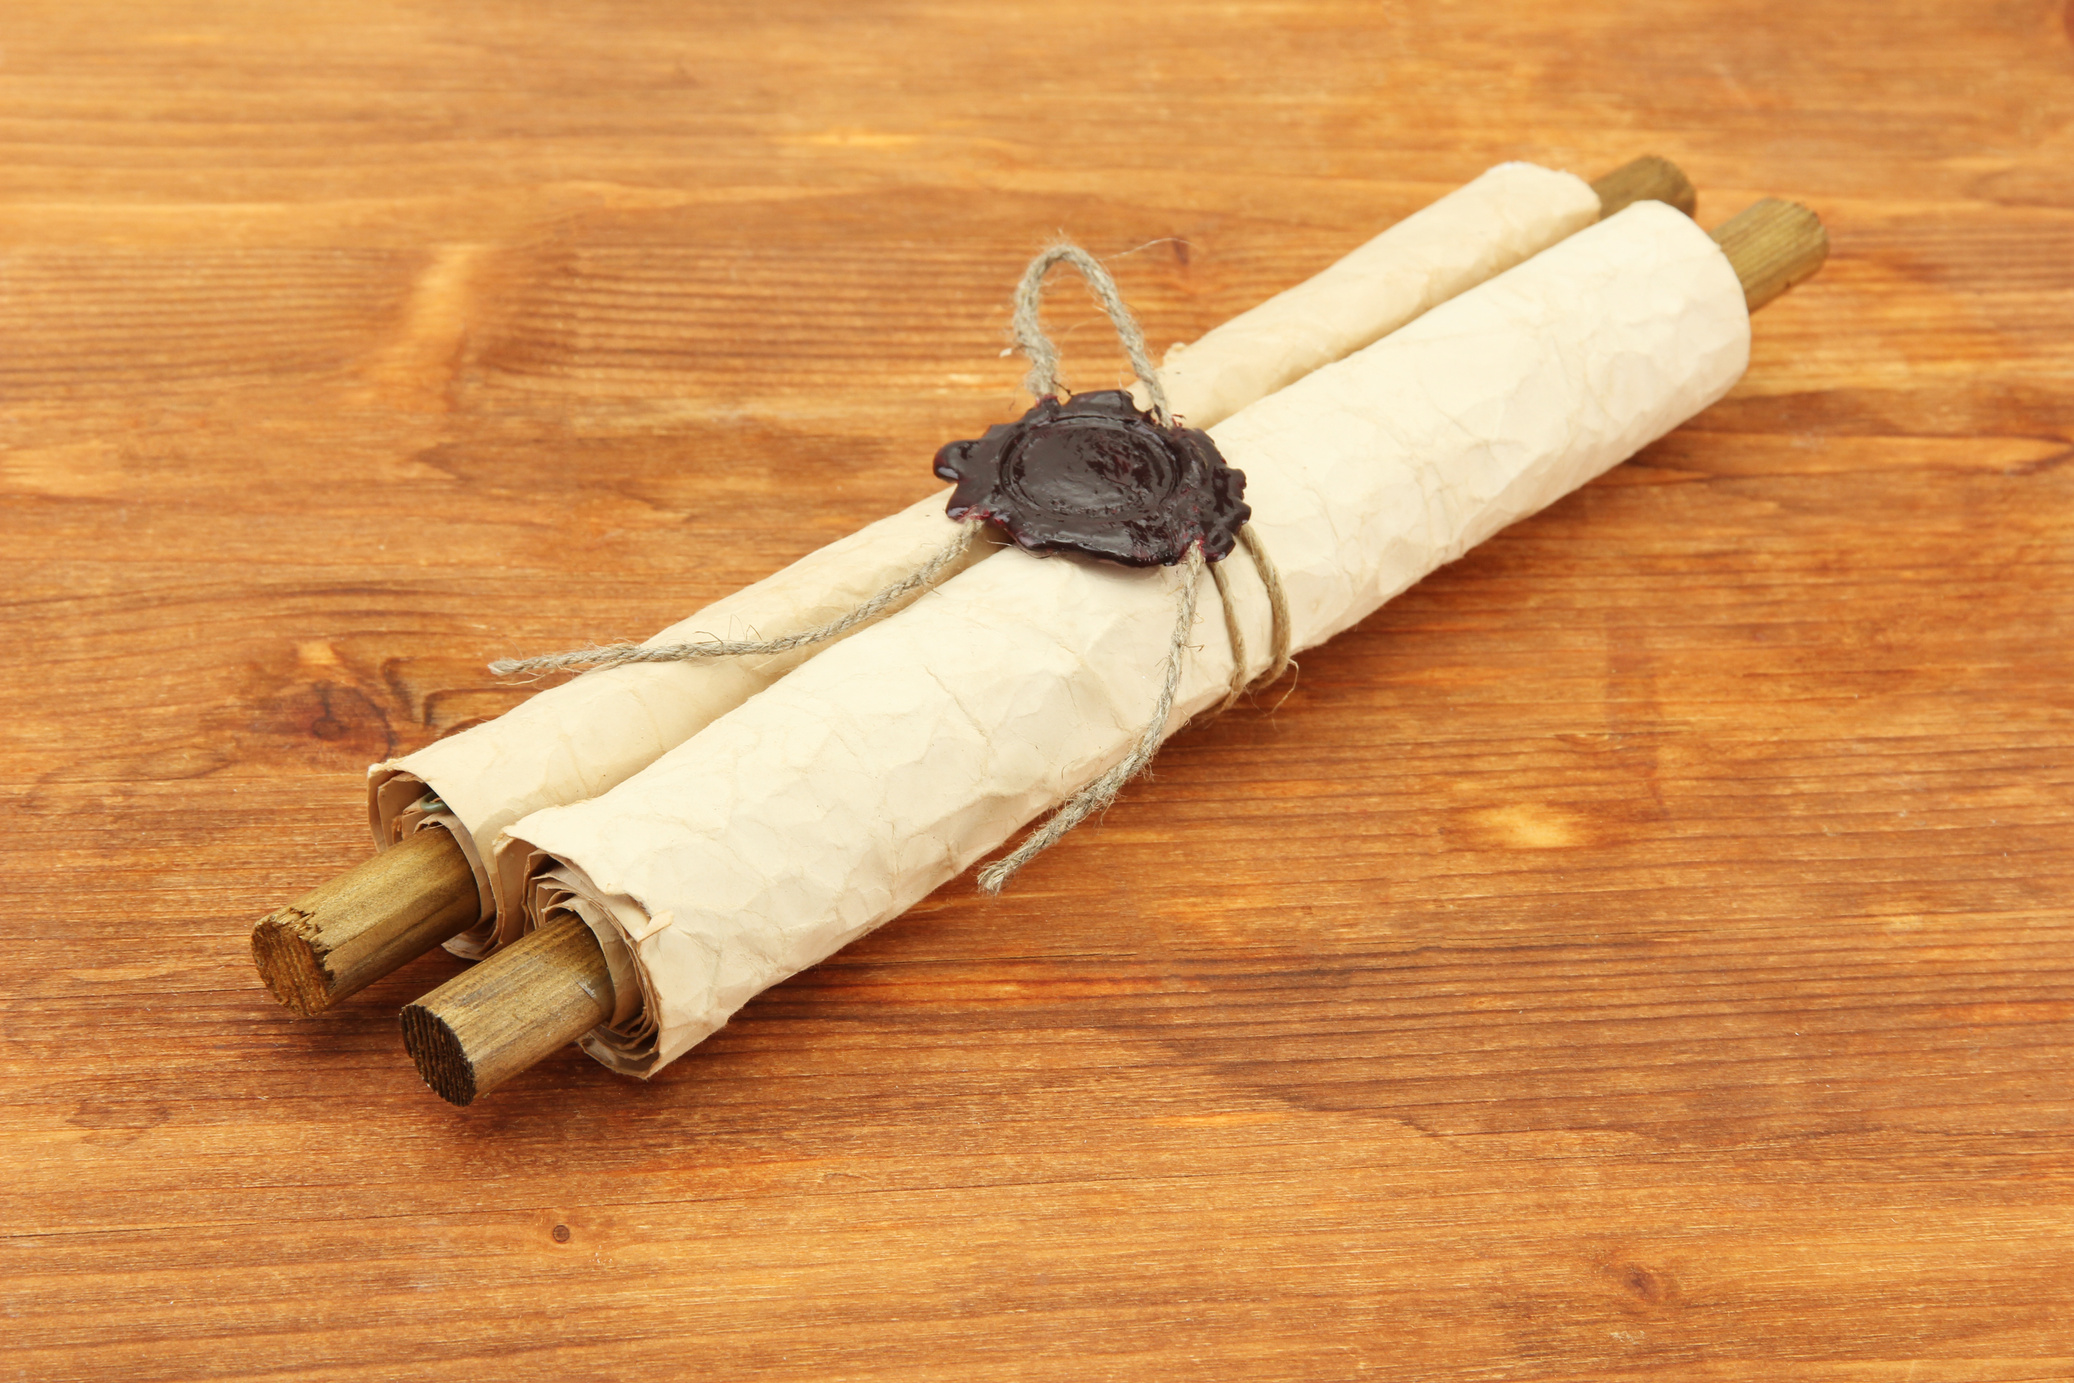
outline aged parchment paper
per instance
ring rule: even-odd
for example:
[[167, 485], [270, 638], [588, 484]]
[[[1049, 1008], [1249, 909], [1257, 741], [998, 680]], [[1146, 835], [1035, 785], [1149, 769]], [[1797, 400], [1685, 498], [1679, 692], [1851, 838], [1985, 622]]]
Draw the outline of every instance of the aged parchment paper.
[[[616, 1070], [648, 1076], [707, 1035], [753, 995], [896, 916], [1124, 756], [1154, 701], [1175, 608], [1175, 569], [1140, 570], [1001, 550], [893, 617], [820, 654], [599, 799], [537, 812], [512, 827], [512, 848], [527, 851], [533, 919], [573, 912], [589, 921], [643, 991], [638, 1012], [622, 995], [620, 1024], [591, 1034], [585, 1048]], [[1339, 363], [1324, 367], [1211, 429], [1226, 458], [1247, 473], [1257, 529], [1283, 572], [1299, 649], [1330, 638], [1441, 564], [1618, 463], [1726, 393], [1747, 366], [1750, 328], [1738, 279], [1714, 241], [1672, 208], [1645, 202], [1558, 245]], [[1233, 671], [1220, 606], [1204, 578], [1201, 626], [1171, 726], [1219, 700]], [[1231, 562], [1248, 647], [1264, 660], [1269, 613], [1257, 579], [1237, 556]]]
[[[626, 666], [589, 674], [535, 696], [497, 719], [370, 769], [370, 824], [382, 849], [427, 825], [452, 830], [477, 871], [484, 921], [448, 945], [463, 955], [484, 955], [524, 930], [509, 886], [523, 868], [499, 866], [493, 848], [502, 830], [536, 809], [592, 798], [626, 779], [819, 652], [809, 649], [778, 657]], [[1498, 167], [1387, 230], [1322, 273], [1216, 329], [1170, 358], [1161, 375], [1177, 413], [1198, 427], [1210, 425], [1304, 373], [1366, 345], [1432, 307], [1594, 222], [1600, 206], [1589, 185], [1571, 175], [1516, 162]], [[664, 630], [648, 642], [767, 637], [829, 621], [919, 566], [951, 539], [943, 491], [823, 549]], [[966, 561], [978, 562], [995, 549], [981, 546]]]

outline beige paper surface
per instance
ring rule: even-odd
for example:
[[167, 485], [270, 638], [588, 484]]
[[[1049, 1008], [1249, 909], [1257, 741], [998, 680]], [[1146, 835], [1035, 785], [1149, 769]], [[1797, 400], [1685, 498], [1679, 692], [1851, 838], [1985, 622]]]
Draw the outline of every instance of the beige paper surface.
[[[1434, 307], [1596, 221], [1601, 211], [1598, 197], [1584, 181], [1522, 162], [1499, 167], [1393, 227], [1308, 280], [1213, 329], [1194, 343], [1169, 350], [1159, 373], [1177, 414], [1192, 426], [1208, 428], [1309, 373], [1369, 345]], [[1135, 391], [1141, 408], [1149, 404], [1141, 384]]]
[[[1020, 827], [1123, 758], [1154, 701], [1174, 617], [1176, 570], [1142, 572], [1003, 550], [896, 616], [828, 650], [599, 799], [535, 813], [511, 830], [538, 875], [553, 879], [528, 899], [535, 919], [585, 903], [627, 945], [644, 993], [640, 1016], [586, 1038], [586, 1049], [617, 1070], [647, 1076], [724, 1023], [751, 996], [892, 918], [1002, 844]], [[1738, 279], [1710, 237], [1669, 207], [1646, 202], [1572, 238], [1340, 363], [1323, 368], [1212, 429], [1224, 456], [1247, 473], [1256, 529], [1283, 572], [1298, 648], [1321, 642], [1484, 538], [1600, 474], [1724, 394], [1748, 363], [1749, 324]], [[1205, 577], [1194, 655], [1187, 661], [1173, 725], [1216, 702], [1233, 669], [1220, 606]], [[1249, 562], [1230, 561], [1248, 648], [1264, 660], [1269, 613]]]
[[[482, 955], [521, 934], [522, 916], [509, 891], [525, 862], [499, 863], [494, 848], [501, 831], [534, 810], [596, 796], [629, 777], [822, 650], [808, 649], [777, 657], [627, 666], [593, 673], [548, 690], [492, 721], [370, 770], [370, 823], [382, 848], [427, 825], [453, 830], [477, 871], [485, 922], [448, 945], [464, 955]], [[1571, 175], [1518, 163], [1501, 166], [1399, 223], [1321, 274], [1214, 330], [1171, 359], [1161, 374], [1176, 412], [1196, 426], [1209, 426], [1303, 373], [1375, 340], [1431, 307], [1595, 221], [1600, 204], [1588, 185]], [[658, 634], [649, 643], [767, 637], [827, 622], [913, 570], [953, 537], [943, 491], [814, 553]], [[992, 550], [982, 546], [967, 558], [968, 567]]]

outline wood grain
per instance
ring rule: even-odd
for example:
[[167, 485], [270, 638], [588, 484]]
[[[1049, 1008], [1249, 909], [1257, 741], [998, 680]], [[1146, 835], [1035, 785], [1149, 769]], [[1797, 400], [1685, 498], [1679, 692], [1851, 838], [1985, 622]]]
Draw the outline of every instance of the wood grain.
[[455, 1105], [465, 1106], [613, 1018], [615, 992], [611, 972], [598, 938], [584, 922], [566, 917], [538, 929], [403, 1008], [401, 1018], [403, 1043], [420, 1075], [437, 1095]]
[[1736, 214], [1711, 233], [1737, 271], [1749, 310], [1753, 313], [1817, 272], [1828, 255], [1828, 237], [1817, 216], [1803, 205], [1767, 198]]
[[483, 905], [473, 871], [454, 833], [432, 828], [367, 859], [257, 922], [250, 937], [256, 972], [275, 999], [296, 1016], [314, 1017], [478, 922]]
[[[13, 5], [0, 70], [0, 515], [6, 546], [4, 1006], [0, 1375], [31, 1379], [708, 1377], [726, 1379], [2060, 1380], [2074, 1375], [2074, 698], [2074, 261], [2074, 53], [2062, 4], [1583, 0], [1571, 5], [753, 6], [81, 3]], [[641, 634], [930, 489], [929, 455], [1015, 407], [1016, 362], [997, 355], [1015, 269], [1059, 229], [1107, 255], [1157, 344], [1190, 337], [1503, 157], [1600, 171], [1647, 149], [1691, 173], [1706, 226], [1763, 195], [1806, 202], [1834, 239], [1823, 273], [1764, 311], [1749, 377], [1704, 417], [1306, 657], [1294, 696], [1181, 735], [1116, 808], [984, 903], [966, 881], [770, 995], [653, 1084], [629, 1084], [566, 1052], [465, 1113], [430, 1100], [396, 1044], [394, 1010], [460, 968], [429, 955], [318, 1025], [291, 1022], [250, 972], [249, 919], [365, 856], [364, 764], [513, 703], [481, 664], [512, 651]], [[1081, 388], [1120, 375], [1091, 305], [1067, 352]]]

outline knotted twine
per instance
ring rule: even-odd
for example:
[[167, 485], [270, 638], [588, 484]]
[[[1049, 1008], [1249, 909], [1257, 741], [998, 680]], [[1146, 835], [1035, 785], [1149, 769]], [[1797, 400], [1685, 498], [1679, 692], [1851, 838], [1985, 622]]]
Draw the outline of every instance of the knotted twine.
[[[1271, 606], [1270, 664], [1256, 683], [1246, 678], [1247, 648], [1223, 564], [1207, 562], [1200, 539], [1187, 549], [1161, 689], [1149, 719], [1127, 756], [1072, 797], [1014, 851], [979, 871], [979, 888], [996, 896], [1015, 873], [1090, 815], [1106, 810], [1126, 784], [1145, 770], [1163, 742], [1195, 616], [1200, 575], [1208, 565], [1222, 604], [1234, 661], [1233, 683], [1218, 712], [1228, 709], [1252, 686], [1272, 684], [1290, 667], [1290, 613], [1278, 572], [1249, 521], [1239, 528], [1239, 541], [1254, 563]], [[499, 676], [583, 668], [595, 671], [626, 664], [781, 654], [836, 639], [888, 612], [914, 592], [930, 589], [978, 542], [984, 519], [963, 520], [955, 537], [912, 572], [825, 624], [767, 640], [702, 639], [683, 643], [603, 645], [559, 654], [493, 661], [488, 668]], [[1177, 423], [1137, 322], [1104, 265], [1076, 245], [1060, 241], [1039, 254], [1025, 270], [1015, 294], [1011, 329], [1015, 347], [1031, 362], [1024, 385], [1037, 399], [1059, 396], [1059, 351], [1043, 328], [1039, 312], [1045, 277], [1053, 266], [1064, 262], [1079, 272], [1109, 318], [1137, 378], [1144, 384], [1158, 424], [1171, 428]]]
[[[1126, 784], [1146, 769], [1162, 743], [1179, 685], [1183, 658], [1195, 617], [1197, 591], [1204, 566], [1209, 565], [1223, 605], [1235, 663], [1231, 688], [1220, 710], [1229, 708], [1247, 688], [1247, 652], [1232, 594], [1221, 565], [1207, 563], [1200, 539], [1187, 548], [1177, 602], [1177, 618], [1168, 651], [1161, 688], [1150, 717], [1127, 756], [1075, 795], [1009, 854], [984, 867], [977, 876], [980, 888], [997, 895], [1015, 873], [1090, 815], [1107, 809]], [[1135, 375], [1144, 385], [1157, 423], [1168, 428], [1177, 425], [1157, 371], [1151, 363], [1143, 334], [1105, 266], [1078, 246], [1061, 242], [1046, 249], [1027, 268], [1016, 293], [1012, 329], [1016, 345], [1031, 363], [1024, 385], [1038, 399], [1058, 395], [1058, 351], [1042, 327], [1039, 310], [1044, 278], [1052, 266], [1064, 262], [1080, 273], [1114, 327]], [[1266, 681], [1278, 678], [1288, 663], [1289, 616], [1278, 573], [1247, 523], [1240, 530], [1241, 541], [1256, 565], [1270, 599], [1274, 645]]]

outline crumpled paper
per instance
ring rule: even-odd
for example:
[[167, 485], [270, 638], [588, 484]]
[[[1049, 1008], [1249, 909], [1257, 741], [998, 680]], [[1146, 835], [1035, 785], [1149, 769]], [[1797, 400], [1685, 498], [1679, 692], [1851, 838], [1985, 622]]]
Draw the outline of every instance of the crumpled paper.
[[[524, 933], [523, 909], [514, 905], [526, 859], [498, 860], [499, 834], [530, 812], [603, 794], [828, 647], [769, 657], [623, 666], [586, 675], [540, 694], [494, 720], [370, 769], [369, 821], [380, 849], [419, 829], [438, 826], [453, 832], [474, 868], [482, 898], [482, 923], [447, 944], [460, 955], [481, 956]], [[1593, 222], [1600, 206], [1589, 185], [1570, 175], [1516, 162], [1502, 165], [1392, 227], [1314, 278], [1237, 317], [1171, 357], [1160, 373], [1175, 411], [1194, 426], [1208, 426], [1306, 372], [1369, 343], [1430, 308]], [[918, 567], [953, 538], [955, 529], [944, 513], [947, 490], [826, 547], [655, 635], [649, 643], [768, 637], [830, 621]], [[979, 544], [964, 565], [980, 562], [994, 548]]]
[[[1600, 199], [1582, 179], [1521, 162], [1497, 166], [1464, 187], [1402, 221], [1310, 279], [1211, 330], [1195, 343], [1170, 349], [1161, 365], [1161, 379], [1178, 415], [1191, 426], [1207, 428], [1311, 372], [1366, 346], [1475, 284], [1483, 282], [1599, 219]], [[1133, 391], [1141, 407], [1150, 406], [1142, 384]]]
[[[640, 1011], [590, 1034], [584, 1047], [614, 1070], [647, 1077], [722, 1025], [749, 998], [903, 912], [1125, 756], [1155, 702], [1177, 607], [1177, 569], [1137, 570], [1003, 549], [886, 621], [826, 650], [600, 798], [537, 812], [512, 827], [507, 848], [526, 857], [530, 919], [582, 915], [638, 975]], [[1225, 457], [1246, 472], [1257, 533], [1281, 569], [1298, 649], [1323, 641], [1478, 542], [1607, 470], [1726, 393], [1747, 366], [1750, 327], [1740, 284], [1718, 246], [1682, 214], [1644, 202], [1556, 246], [1339, 363], [1322, 368], [1210, 429]], [[1222, 608], [1206, 577], [1170, 731], [1223, 696], [1234, 666]], [[1247, 559], [1229, 559], [1238, 616], [1257, 672], [1269, 647], [1267, 599]]]

